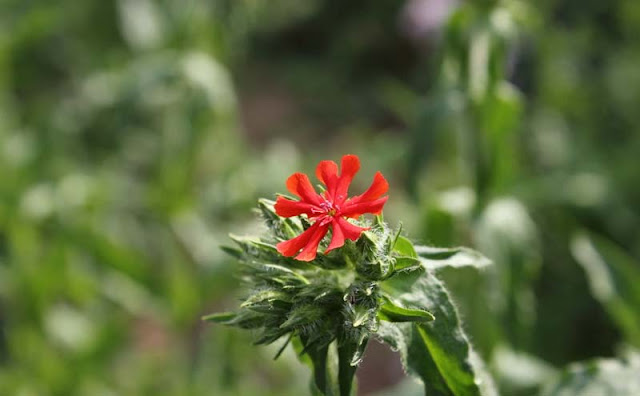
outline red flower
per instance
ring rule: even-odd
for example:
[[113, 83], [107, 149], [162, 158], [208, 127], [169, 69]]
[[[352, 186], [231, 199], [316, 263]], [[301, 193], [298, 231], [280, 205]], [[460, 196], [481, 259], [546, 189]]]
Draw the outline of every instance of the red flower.
[[316, 168], [316, 176], [326, 187], [326, 191], [321, 195], [316, 192], [307, 175], [300, 173], [295, 173], [288, 178], [286, 184], [289, 191], [301, 199], [297, 202], [278, 195], [275, 207], [276, 213], [283, 217], [291, 217], [306, 214], [308, 218], [314, 221], [310, 227], [297, 237], [277, 244], [277, 250], [285, 256], [294, 257], [302, 261], [312, 261], [316, 256], [318, 245], [331, 227], [332, 231], [332, 239], [324, 254], [332, 250], [343, 246], [345, 239], [357, 240], [363, 231], [369, 228], [358, 227], [345, 219], [350, 218], [356, 218], [365, 213], [379, 214], [389, 196], [380, 197], [388, 191], [388, 183], [380, 172], [376, 172], [371, 186], [362, 194], [351, 198], [347, 198], [348, 188], [353, 178], [360, 168], [360, 162], [358, 157], [354, 155], [346, 155], [342, 158], [340, 175], [338, 175], [338, 165], [332, 161], [321, 161]]

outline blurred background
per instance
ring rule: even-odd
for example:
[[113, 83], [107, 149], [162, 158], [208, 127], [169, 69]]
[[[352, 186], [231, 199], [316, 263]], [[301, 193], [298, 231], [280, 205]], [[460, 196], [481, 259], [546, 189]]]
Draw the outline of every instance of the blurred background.
[[[310, 375], [290, 351], [272, 362], [277, 347], [252, 347], [250, 334], [200, 322], [202, 314], [234, 308], [242, 295], [232, 262], [218, 247], [229, 243], [227, 233], [256, 233], [260, 226], [252, 209], [257, 199], [285, 191], [284, 179], [296, 170], [312, 174], [317, 161], [357, 153], [364, 165], [351, 191], [362, 191], [380, 169], [392, 185], [384, 218], [394, 226], [401, 220], [408, 236], [421, 244], [473, 246], [496, 263], [482, 273], [471, 269], [441, 274], [452, 289], [471, 339], [487, 362], [504, 395], [535, 394], [570, 362], [598, 357], [615, 357], [640, 344], [640, 126], [640, 3], [636, 0], [541, 0], [534, 2], [511, 0], [201, 0], [1, 0], [0, 5], [0, 395], [306, 395]], [[403, 378], [398, 356], [372, 343], [359, 373], [361, 394], [394, 395], [423, 394], [419, 386]]]

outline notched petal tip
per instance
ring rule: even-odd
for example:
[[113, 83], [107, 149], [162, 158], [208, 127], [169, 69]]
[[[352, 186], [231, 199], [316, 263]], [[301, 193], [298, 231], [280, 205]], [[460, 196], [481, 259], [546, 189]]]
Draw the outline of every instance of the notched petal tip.
[[340, 176], [342, 177], [348, 175], [352, 176], [360, 170], [360, 161], [358, 156], [353, 154], [347, 154], [342, 157], [341, 164], [341, 171]]
[[355, 196], [347, 200], [346, 204], [352, 205], [357, 204], [364, 202], [373, 201], [379, 198], [388, 191], [389, 185], [387, 181], [384, 177], [381, 172], [377, 171], [374, 176], [373, 180], [369, 188], [363, 193], [357, 196]]
[[360, 170], [360, 159], [355, 155], [349, 154], [342, 157], [340, 175], [337, 181], [334, 199], [334, 203], [341, 204], [347, 199], [348, 191], [350, 185], [355, 175]]
[[298, 197], [300, 197], [298, 190], [299, 180], [300, 176], [304, 176], [304, 175], [298, 172], [296, 172], [289, 176], [286, 181], [286, 186], [288, 191], [292, 194]]
[[324, 160], [319, 162], [316, 168], [316, 176], [320, 181], [326, 185], [329, 183], [333, 182], [337, 179], [338, 175], [338, 165], [334, 161], [328, 160]]
[[366, 201], [357, 203], [349, 202], [343, 208], [341, 213], [345, 216], [352, 218], [356, 218], [364, 214], [370, 213], [371, 214], [377, 215], [381, 213], [385, 204], [388, 200], [388, 196], [387, 196], [371, 201]]
[[306, 174], [297, 172], [293, 174], [287, 179], [286, 184], [288, 190], [293, 194], [301, 198], [305, 202], [317, 205], [323, 200], [315, 190]]
[[381, 172], [377, 171], [374, 175], [374, 178], [372, 183], [368, 190], [371, 190], [370, 194], [373, 195], [371, 199], [375, 199], [379, 197], [388, 192], [389, 186], [388, 182]]

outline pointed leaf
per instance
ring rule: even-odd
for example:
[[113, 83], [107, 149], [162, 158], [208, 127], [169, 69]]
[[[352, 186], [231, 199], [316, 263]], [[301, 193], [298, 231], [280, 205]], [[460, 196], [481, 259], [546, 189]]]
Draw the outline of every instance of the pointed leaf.
[[436, 319], [432, 322], [407, 325], [398, 323], [403, 339], [398, 344], [406, 346], [406, 350], [399, 349], [405, 356], [406, 365], [410, 371], [420, 376], [424, 382], [427, 394], [464, 396], [487, 395], [495, 395], [496, 391], [479, 358], [475, 353], [461, 327], [457, 311], [444, 285], [431, 273], [424, 271], [414, 271], [409, 273], [401, 273], [382, 283], [383, 290], [405, 306], [421, 306], [433, 313]]
[[285, 293], [280, 291], [274, 290], [264, 290], [256, 293], [252, 295], [244, 301], [241, 305], [242, 308], [247, 307], [262, 302], [271, 302], [277, 300], [286, 302], [290, 302], [290, 297]]
[[426, 394], [440, 396], [456, 396], [449, 388], [444, 378], [427, 349], [416, 325], [412, 323], [400, 323], [380, 322], [377, 335], [382, 341], [386, 343], [394, 350], [399, 352], [406, 372], [413, 375], [420, 377], [424, 385]]
[[202, 317], [202, 320], [225, 324], [233, 319], [237, 316], [237, 314], [232, 312], [225, 312], [221, 313], [217, 313], [206, 315]]
[[383, 295], [383, 303], [380, 308], [378, 315], [381, 319], [392, 322], [427, 322], [435, 319], [431, 313], [422, 309], [403, 307], [392, 301], [387, 297]]
[[463, 247], [445, 248], [422, 246], [415, 246], [416, 252], [425, 268], [430, 270], [439, 269], [445, 267], [455, 267], [455, 268], [471, 266], [472, 267], [481, 268], [491, 264], [490, 260], [475, 250]]
[[222, 250], [229, 255], [238, 260], [242, 258], [242, 251], [239, 249], [227, 246], [220, 246], [221, 251]]
[[261, 313], [255, 312], [248, 310], [242, 310], [237, 313], [216, 313], [205, 316], [201, 319], [229, 326], [234, 326], [246, 329], [255, 329], [264, 326], [265, 315]]
[[239, 246], [243, 253], [243, 259], [250, 259], [275, 263], [284, 261], [288, 262], [294, 260], [289, 260], [281, 255], [277, 250], [275, 246], [260, 240], [260, 239], [252, 237], [244, 237], [230, 234], [229, 237]]
[[393, 248], [393, 252], [394, 252], [401, 256], [405, 256], [410, 257], [417, 258], [418, 256], [411, 241], [405, 237], [398, 235]]
[[275, 202], [267, 199], [260, 199], [258, 202], [258, 209], [264, 220], [267, 226], [277, 237], [284, 239], [290, 239], [294, 237], [302, 231], [301, 223], [297, 222], [292, 218], [284, 218], [277, 215], [274, 208]]
[[417, 258], [411, 257], [401, 256], [403, 257], [395, 257], [395, 271], [398, 272], [406, 271], [410, 271], [422, 268], [421, 265], [421, 260]]
[[273, 360], [277, 360], [284, 351], [291, 341], [293, 337], [293, 333], [290, 333], [285, 342], [279, 349], [273, 359]]

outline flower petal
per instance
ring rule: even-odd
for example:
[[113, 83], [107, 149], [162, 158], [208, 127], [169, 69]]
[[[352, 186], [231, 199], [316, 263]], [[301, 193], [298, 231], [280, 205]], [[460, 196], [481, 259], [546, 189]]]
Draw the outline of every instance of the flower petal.
[[334, 203], [340, 205], [346, 200], [349, 186], [352, 182], [353, 178], [360, 168], [360, 159], [355, 155], [350, 154], [342, 157], [341, 166], [341, 172], [337, 184], [334, 199]]
[[310, 181], [307, 175], [302, 173], [294, 173], [287, 179], [286, 184], [288, 190], [293, 194], [299, 197], [304, 201], [315, 205], [319, 205], [323, 200], [321, 196], [317, 194]]
[[318, 222], [314, 224], [319, 224], [314, 233], [308, 241], [306, 245], [302, 250], [295, 258], [301, 261], [312, 261], [316, 257], [319, 244], [322, 239], [326, 234], [328, 230], [328, 224], [321, 224]]
[[358, 239], [363, 232], [370, 228], [360, 227], [355, 225], [349, 222], [345, 219], [341, 217], [336, 219], [338, 223], [345, 238], [349, 239], [354, 241]]
[[353, 203], [353, 204], [362, 202], [371, 201], [377, 199], [388, 191], [389, 185], [382, 173], [378, 171], [374, 176], [372, 183], [368, 189], [364, 193], [354, 197], [350, 198], [346, 203]]
[[336, 163], [328, 160], [324, 160], [319, 163], [316, 169], [316, 176], [327, 188], [327, 198], [333, 200], [334, 198], [336, 186], [338, 179], [338, 167]]
[[376, 214], [380, 214], [389, 196], [386, 196], [372, 201], [368, 201], [352, 204], [351, 202], [347, 202], [341, 211], [341, 215], [353, 218], [359, 217], [361, 215], [367, 213]]
[[282, 196], [278, 196], [274, 207], [277, 215], [284, 217], [291, 217], [300, 215], [305, 214], [311, 217], [317, 214], [318, 211], [321, 210], [314, 205], [303, 201], [294, 201], [286, 198]]
[[332, 229], [332, 238], [329, 245], [325, 251], [325, 254], [332, 250], [343, 246], [345, 239], [344, 234], [340, 225], [338, 222], [338, 219], [334, 218], [331, 225]]
[[317, 230], [321, 225], [317, 222], [312, 225], [306, 230], [302, 233], [296, 237], [286, 241], [281, 242], [276, 245], [278, 252], [287, 257], [291, 257], [297, 254], [309, 241], [314, 235]]

